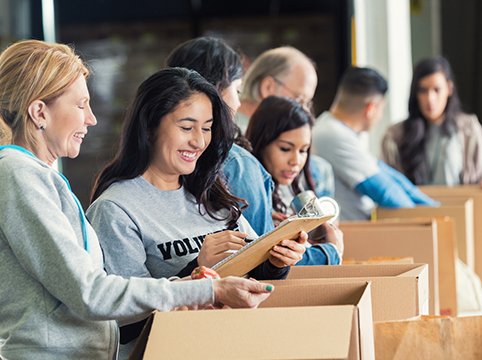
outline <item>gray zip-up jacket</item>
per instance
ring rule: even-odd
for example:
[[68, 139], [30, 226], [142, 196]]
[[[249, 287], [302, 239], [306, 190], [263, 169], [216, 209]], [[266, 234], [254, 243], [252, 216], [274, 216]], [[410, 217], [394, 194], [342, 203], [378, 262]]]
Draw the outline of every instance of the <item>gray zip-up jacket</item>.
[[112, 359], [116, 357], [118, 340], [116, 320], [124, 324], [139, 321], [155, 309], [167, 311], [176, 306], [212, 303], [214, 298], [211, 280], [203, 280], [170, 282], [166, 279], [138, 278], [127, 279], [104, 273], [101, 248], [94, 230], [86, 223], [89, 251], [84, 250], [84, 240], [79, 210], [65, 180], [53, 169], [36, 158], [14, 149], [5, 149], [0, 152], [0, 359]]

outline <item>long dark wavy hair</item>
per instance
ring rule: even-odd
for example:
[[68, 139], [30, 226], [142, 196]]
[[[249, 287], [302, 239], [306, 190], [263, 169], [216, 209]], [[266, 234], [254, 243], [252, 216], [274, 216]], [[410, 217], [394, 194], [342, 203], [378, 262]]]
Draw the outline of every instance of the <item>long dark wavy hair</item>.
[[[228, 192], [220, 179], [218, 173], [233, 143], [234, 129], [229, 110], [218, 94], [217, 90], [197, 72], [182, 68], [169, 68], [158, 71], [143, 82], [139, 87], [132, 103], [125, 117], [119, 148], [113, 160], [101, 171], [97, 177], [92, 191], [91, 202], [98, 198], [110, 185], [120, 180], [131, 179], [141, 175], [148, 169], [153, 155], [155, 141], [159, 126], [163, 118], [168, 114], [174, 111], [179, 104], [197, 93], [203, 93], [211, 100], [213, 112], [212, 138], [210, 144], [198, 160], [194, 172], [187, 175], [181, 175], [180, 180], [185, 189], [194, 196], [199, 206], [199, 211], [202, 216], [201, 204], [212, 218], [232, 222], [236, 221], [240, 217], [239, 199]], [[222, 209], [228, 209], [228, 216], [223, 219], [216, 217], [215, 213]]]
[[408, 106], [409, 113], [409, 117], [403, 124], [403, 135], [398, 146], [403, 173], [415, 184], [424, 184], [428, 182], [429, 174], [428, 164], [426, 162], [425, 152], [427, 137], [428, 122], [421, 112], [418, 102], [417, 95], [421, 79], [432, 74], [439, 72], [443, 73], [448, 82], [452, 82], [452, 93], [448, 98], [447, 104], [444, 112], [445, 116], [441, 128], [443, 134], [450, 135], [456, 130], [455, 118], [462, 111], [458, 94], [450, 64], [443, 56], [429, 58], [423, 59], [415, 66], [410, 90], [410, 94]]
[[[308, 124], [312, 128], [314, 121], [313, 115], [308, 112], [296, 101], [290, 98], [275, 96], [271, 96], [264, 99], [253, 114], [251, 118], [246, 132], [246, 136], [251, 143], [253, 148], [252, 154], [266, 167], [263, 161], [263, 155], [266, 147], [278, 138], [282, 133], [299, 128]], [[304, 176], [307, 184], [310, 190], [314, 190], [315, 186], [310, 167], [310, 151], [308, 150], [307, 155], [307, 159], [302, 171], [294, 180], [291, 185], [293, 191], [296, 195], [301, 192], [300, 184], [301, 176]], [[274, 210], [279, 212], [286, 213], [287, 209], [280, 196], [279, 191], [278, 184], [274, 178], [275, 186], [272, 197]]]
[[[211, 37], [199, 37], [187, 41], [177, 46], [169, 55], [166, 60], [166, 66], [171, 67], [182, 67], [194, 70], [196, 71], [217, 88], [220, 93], [230, 86], [233, 81], [243, 78], [243, 68], [240, 55], [226, 43], [222, 39]], [[250, 151], [252, 147], [237, 125], [235, 125], [236, 129], [235, 143]]]

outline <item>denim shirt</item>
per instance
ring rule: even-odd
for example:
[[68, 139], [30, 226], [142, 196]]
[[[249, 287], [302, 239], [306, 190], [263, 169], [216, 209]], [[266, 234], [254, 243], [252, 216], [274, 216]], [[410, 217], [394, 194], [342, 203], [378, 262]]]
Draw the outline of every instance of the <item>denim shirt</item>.
[[330, 163], [326, 160], [319, 156], [314, 154], [310, 154], [310, 168], [313, 180], [315, 184], [315, 194], [319, 197], [325, 196], [334, 197], [335, 195], [334, 174], [333, 169]]
[[342, 260], [337, 250], [333, 244], [329, 243], [313, 244], [312, 246], [306, 248], [306, 251], [302, 259], [295, 266], [320, 265], [340, 265]]
[[238, 145], [234, 144], [230, 150], [228, 156], [223, 165], [223, 170], [228, 189], [233, 195], [244, 199], [248, 202], [248, 206], [242, 211], [244, 216], [259, 236], [273, 229], [273, 224], [271, 212], [272, 206], [272, 193], [274, 185], [270, 174], [264, 168], [260, 162], [249, 152]]

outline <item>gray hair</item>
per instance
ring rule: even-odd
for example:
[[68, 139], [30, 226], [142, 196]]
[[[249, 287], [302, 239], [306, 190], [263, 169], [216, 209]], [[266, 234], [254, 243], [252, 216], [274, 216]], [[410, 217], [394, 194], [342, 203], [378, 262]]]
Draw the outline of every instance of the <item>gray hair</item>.
[[278, 77], [282, 77], [288, 73], [295, 60], [299, 59], [313, 63], [305, 54], [293, 47], [289, 46], [284, 46], [265, 51], [251, 64], [244, 78], [242, 92], [239, 98], [243, 101], [250, 101], [258, 103], [262, 100], [259, 89], [261, 81], [267, 76]]

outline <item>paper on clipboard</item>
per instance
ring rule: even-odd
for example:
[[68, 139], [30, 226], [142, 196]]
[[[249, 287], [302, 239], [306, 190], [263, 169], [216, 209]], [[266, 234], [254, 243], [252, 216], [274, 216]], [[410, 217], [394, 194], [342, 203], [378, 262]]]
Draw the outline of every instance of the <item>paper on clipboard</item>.
[[282, 222], [273, 230], [261, 236], [245, 246], [235, 253], [227, 257], [213, 266], [212, 269], [216, 271], [221, 277], [232, 276], [243, 276], [260, 264], [268, 259], [269, 251], [280, 242], [285, 239], [297, 239], [300, 231], [309, 232], [319, 226], [333, 217], [335, 215], [327, 215], [323, 216], [294, 216], [287, 219]]

